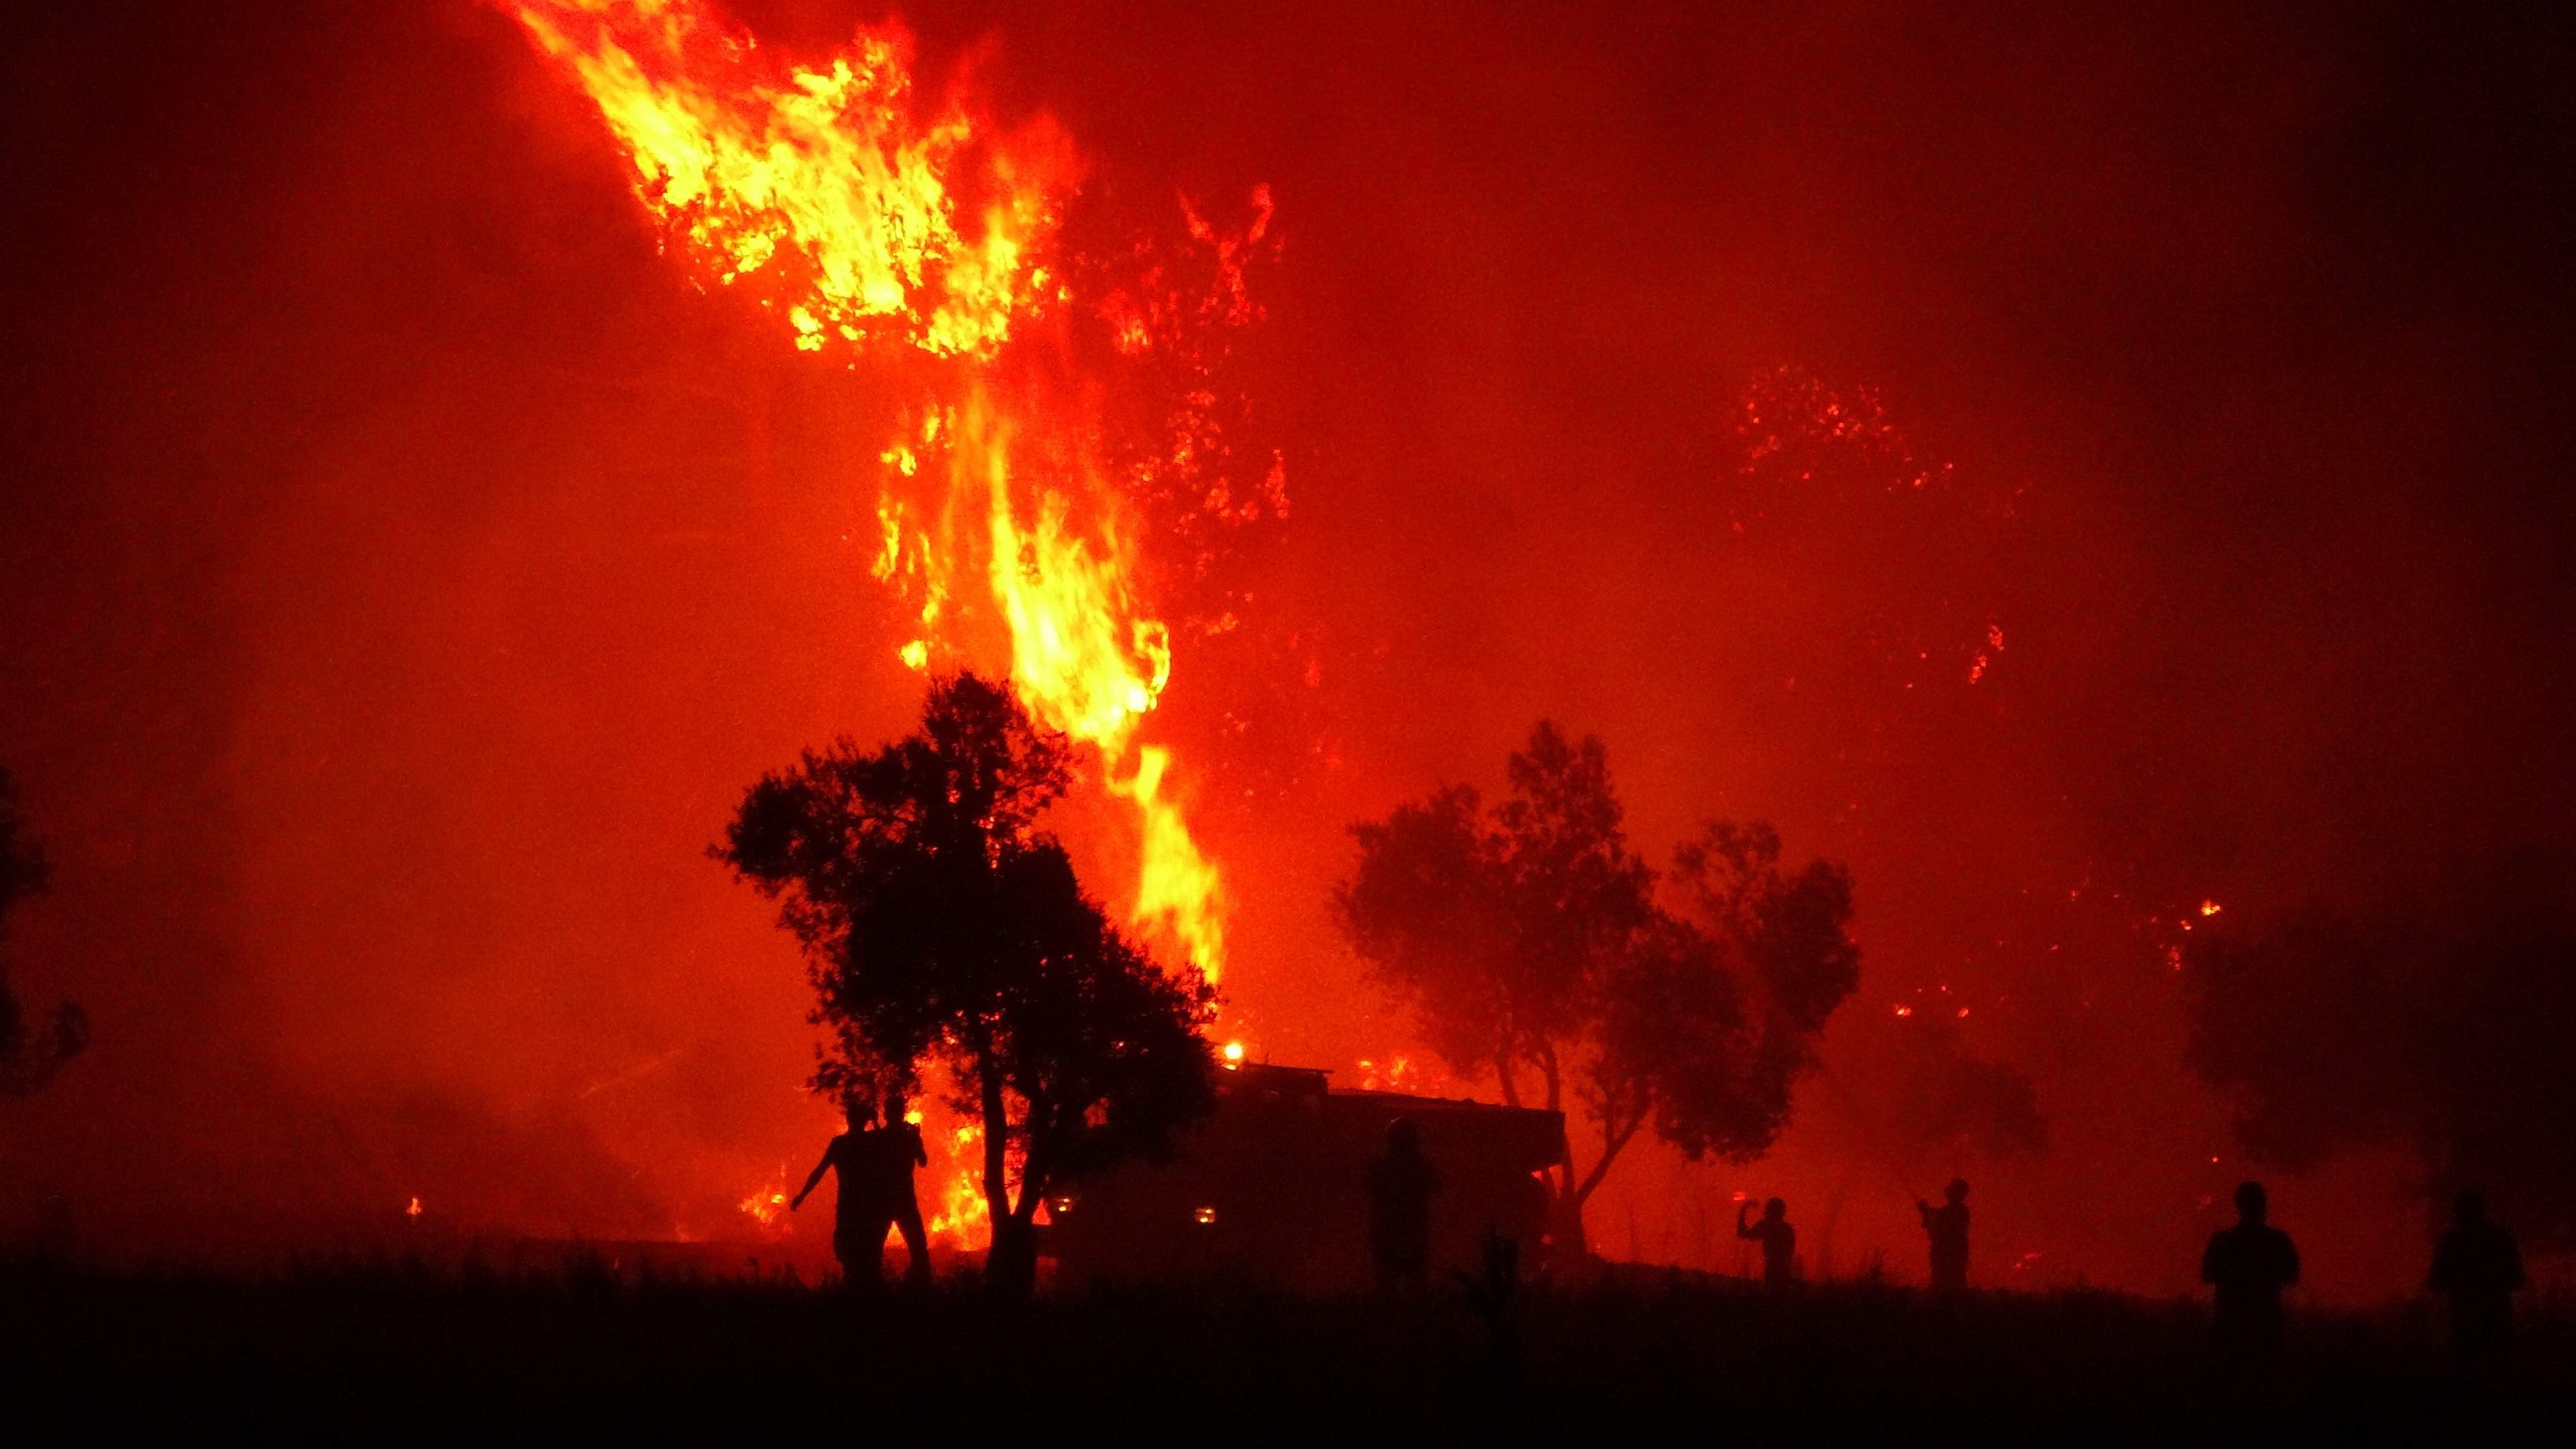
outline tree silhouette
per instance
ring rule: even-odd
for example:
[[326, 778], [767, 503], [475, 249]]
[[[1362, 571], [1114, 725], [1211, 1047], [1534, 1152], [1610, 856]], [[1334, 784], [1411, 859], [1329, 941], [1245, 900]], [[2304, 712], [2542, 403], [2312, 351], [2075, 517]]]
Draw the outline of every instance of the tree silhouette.
[[[0, 956], [0, 1093], [21, 1097], [37, 1090], [88, 1043], [89, 1025], [85, 1012], [74, 1002], [59, 1003], [45, 1029], [31, 1035], [4, 958]], [[0, 768], [0, 943], [4, 943], [8, 913], [21, 901], [46, 890], [52, 868], [38, 841], [26, 832], [17, 808], [14, 781], [5, 768]]]
[[1995, 1161], [2032, 1158], [2048, 1151], [2050, 1131], [2031, 1078], [2017, 1068], [1969, 1053], [1955, 1017], [1930, 1013], [1895, 1023], [1896, 1047], [1889, 1055], [1897, 1106], [1887, 1122], [1891, 1135], [1885, 1149], [1896, 1153], [1907, 1178], [1929, 1184], [1939, 1176], [1956, 1172], [1971, 1158]]
[[2191, 1065], [2234, 1100], [2238, 1142], [2256, 1159], [2298, 1168], [2354, 1146], [2400, 1143], [2418, 1155], [2429, 1200], [2446, 1204], [2458, 1187], [2480, 1187], [2517, 1229], [2544, 1245], [2576, 1244], [2576, 1144], [2561, 1127], [2576, 1114], [2576, 1056], [2566, 1049], [2567, 1022], [2576, 1018], [2576, 862], [2564, 850], [2534, 846], [2431, 872], [2419, 893], [2356, 911], [2313, 904], [2269, 922], [2204, 927], [2186, 955]]
[[1602, 743], [1543, 722], [1506, 764], [1511, 796], [1488, 810], [1472, 787], [1450, 787], [1352, 829], [1361, 860], [1334, 896], [1338, 924], [1378, 986], [1410, 1008], [1419, 1040], [1462, 1075], [1492, 1074], [1505, 1101], [1519, 1106], [1530, 1083], [1544, 1107], [1562, 1112], [1570, 1099], [1597, 1131], [1602, 1149], [1586, 1170], [1569, 1160], [1550, 1175], [1560, 1242], [1581, 1243], [1581, 1209], [1628, 1144], [1646, 1128], [1690, 1157], [1751, 1158], [1767, 1148], [1787, 1121], [1794, 1081], [1812, 1064], [1816, 1033], [1857, 982], [1858, 955], [1847, 934], [1852, 884], [1842, 867], [1819, 862], [1791, 875], [1779, 869], [1780, 839], [1768, 826], [1717, 823], [1677, 854], [1669, 909], [1657, 902], [1659, 875], [1629, 850]]
[[1215, 1060], [1199, 1032], [1212, 1014], [1213, 993], [1193, 967], [1167, 975], [1124, 938], [1080, 888], [1064, 850], [1036, 821], [1067, 787], [1068, 742], [1035, 724], [1005, 690], [967, 673], [933, 682], [919, 733], [871, 751], [846, 739], [751, 788], [715, 856], [781, 905], [781, 921], [802, 943], [826, 1040], [812, 1084], [820, 1092], [911, 1093], [926, 1062], [946, 1064], [961, 1089], [956, 1105], [984, 1123], [984, 1191], [994, 1231], [987, 1273], [998, 1286], [1025, 1292], [1035, 1274], [1033, 1214], [1051, 1184], [1126, 1156], [1168, 1154], [1182, 1128], [1213, 1106]]

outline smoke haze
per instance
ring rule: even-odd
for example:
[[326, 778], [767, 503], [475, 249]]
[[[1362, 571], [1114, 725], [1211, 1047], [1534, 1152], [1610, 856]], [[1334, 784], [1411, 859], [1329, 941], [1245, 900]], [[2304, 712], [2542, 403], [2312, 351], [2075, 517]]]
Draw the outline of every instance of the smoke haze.
[[[968, 63], [1004, 117], [1051, 111], [1093, 161], [1093, 194], [1144, 209], [1177, 192], [1232, 220], [1268, 182], [1284, 240], [1253, 392], [1286, 454], [1293, 520], [1228, 567], [1253, 600], [1241, 636], [1181, 641], [1155, 729], [1182, 747], [1193, 817], [1237, 904], [1227, 991], [1257, 1053], [1345, 1073], [1407, 1051], [1325, 919], [1352, 822], [1450, 780], [1488, 786], [1540, 716], [1605, 739], [1639, 849], [1660, 861], [1708, 815], [1774, 820], [1791, 853], [1851, 863], [1865, 976], [1779, 1150], [1742, 1169], [1632, 1154], [1593, 1203], [1593, 1240], [1608, 1253], [1730, 1267], [1733, 1194], [1780, 1192], [1839, 1267], [1918, 1256], [1891, 1035], [1932, 1016], [2035, 1082], [2053, 1146], [2035, 1161], [1957, 1163], [1977, 1181], [1983, 1277], [2178, 1289], [2240, 1176], [2223, 1106], [2185, 1073], [2173, 947], [2205, 900], [2241, 916], [2389, 891], [2449, 852], [2564, 833], [2570, 812], [2572, 509], [2557, 418], [2568, 384], [2571, 20], [2546, 8], [2176, 5], [2121, 19], [2033, 6], [1116, 5], [911, 7], [928, 81]], [[780, 349], [770, 320], [659, 256], [611, 141], [503, 15], [457, 0], [413, 4], [63, 7], [9, 37], [0, 110], [9, 303], [0, 332], [0, 752], [58, 869], [10, 928], [21, 994], [84, 1002], [97, 1040], [41, 1097], [0, 1104], [0, 1169], [24, 1198], [62, 1193], [99, 1240], [171, 1248], [213, 1222], [397, 1212], [412, 1195], [460, 1221], [607, 1235], [737, 1231], [735, 1200], [819, 1142], [793, 944], [703, 852], [752, 778], [833, 735], [890, 736], [919, 708], [900, 612], [868, 577], [885, 399], [859, 374]], [[2407, 1163], [2356, 1159], [2274, 1188], [2323, 1292], [2365, 1298], [2413, 1281], [2422, 1234]], [[882, 10], [787, 0], [738, 8], [767, 41], [821, 49]], [[1786, 426], [1822, 397], [1874, 423], [1859, 443]]]

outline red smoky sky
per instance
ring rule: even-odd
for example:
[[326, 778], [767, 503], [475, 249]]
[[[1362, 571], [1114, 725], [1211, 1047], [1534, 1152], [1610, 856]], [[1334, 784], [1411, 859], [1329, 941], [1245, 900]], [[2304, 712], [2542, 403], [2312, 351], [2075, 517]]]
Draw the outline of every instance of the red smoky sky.
[[[1866, 970], [1778, 1151], [1743, 1168], [1635, 1153], [1591, 1209], [1609, 1254], [1728, 1268], [1733, 1194], [1780, 1192], [1846, 1272], [1875, 1249], [1910, 1270], [1917, 1169], [1885, 1160], [1893, 1035], [1936, 1015], [2036, 1084], [2054, 1144], [2037, 1160], [1957, 1164], [1978, 1182], [1981, 1274], [2178, 1289], [2244, 1164], [2181, 1058], [2177, 917], [2396, 889], [2453, 850], [2564, 831], [2571, 802], [2571, 496], [2566, 481], [2571, 22], [2548, 7], [2061, 5], [970, 4], [905, 7], [928, 88], [966, 68], [1003, 118], [1051, 112], [1091, 160], [1093, 195], [1242, 221], [1261, 182], [1279, 207], [1253, 393], [1286, 458], [1292, 520], [1226, 565], [1251, 601], [1240, 635], [1181, 643], [1155, 731], [1181, 749], [1194, 819], [1237, 901], [1229, 992], [1257, 1053], [1346, 1073], [1409, 1050], [1328, 925], [1349, 822], [1450, 780], [1497, 786], [1504, 754], [1543, 716], [1605, 739], [1639, 847], [1656, 859], [1711, 814], [1776, 821], [1792, 852], [1851, 863]], [[866, 576], [881, 400], [658, 252], [614, 143], [505, 16], [467, 2], [46, 7], [1, 49], [0, 750], [57, 876], [10, 924], [20, 994], [88, 1004], [96, 1045], [38, 1098], [0, 1103], [9, 1212], [58, 1194], [98, 1242], [168, 1249], [212, 1230], [393, 1211], [412, 1195], [471, 1222], [542, 1232], [722, 1234], [742, 1193], [816, 1145], [803, 982], [768, 909], [702, 854], [750, 779], [835, 734], [891, 735], [919, 706], [899, 608]], [[2406, 1163], [2373, 1158], [2274, 1183], [2324, 1293], [2367, 1298], [2412, 1281], [2421, 1230]], [[1748, 469], [1747, 396], [1869, 408], [1927, 487], [1851, 463]], [[742, 23], [788, 51], [829, 49], [884, 6], [743, 0]]]

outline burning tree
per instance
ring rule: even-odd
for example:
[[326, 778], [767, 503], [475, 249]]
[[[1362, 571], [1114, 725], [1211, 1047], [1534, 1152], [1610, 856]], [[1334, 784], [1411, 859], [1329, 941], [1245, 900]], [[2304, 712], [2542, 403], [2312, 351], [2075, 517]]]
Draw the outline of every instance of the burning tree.
[[[87, 1044], [89, 1031], [86, 1013], [74, 1002], [59, 1003], [47, 1027], [31, 1039], [22, 1006], [9, 979], [5, 958], [0, 958], [0, 1093], [20, 1097], [35, 1091]], [[39, 843], [25, 832], [16, 804], [14, 780], [0, 767], [0, 938], [4, 938], [7, 914], [20, 900], [44, 892], [51, 867]]]
[[2434, 872], [2419, 892], [2360, 911], [2315, 904], [2258, 927], [2204, 929], [2188, 950], [2189, 1061], [2201, 1077], [2231, 1096], [2238, 1111], [2235, 1136], [2250, 1156], [2295, 1168], [2355, 1147], [2394, 1143], [2417, 1155], [2431, 1201], [2446, 1202], [2456, 1187], [2479, 1187], [2519, 1229], [2552, 1246], [2576, 1242], [2576, 1145], [2556, 1126], [2576, 1115], [2576, 1061], [2566, 1049], [2564, 1024], [2576, 1007], [2576, 861], [2565, 850], [2529, 848]]
[[983, 1122], [983, 1189], [994, 1228], [987, 1269], [996, 1284], [1025, 1292], [1035, 1273], [1033, 1215], [1049, 1184], [1126, 1156], [1167, 1154], [1181, 1129], [1214, 1105], [1214, 1059], [1200, 1032], [1212, 1013], [1214, 993], [1194, 966], [1166, 975], [1129, 942], [1082, 891], [1062, 846], [1036, 823], [1068, 785], [1068, 740], [1034, 722], [1007, 690], [967, 673], [934, 681], [919, 733], [871, 751], [845, 739], [752, 787], [715, 855], [781, 905], [781, 921], [801, 941], [818, 998], [813, 1020], [830, 1033], [812, 1084], [819, 1091], [911, 1092], [925, 1063], [944, 1065], [959, 1088], [954, 1106]]
[[1488, 809], [1472, 787], [1451, 787], [1353, 828], [1361, 861], [1334, 897], [1340, 927], [1379, 985], [1411, 1008], [1422, 1042], [1464, 1076], [1492, 1074], [1506, 1102], [1522, 1105], [1528, 1083], [1547, 1109], [1563, 1111], [1570, 1097], [1599, 1135], [1601, 1151], [1586, 1171], [1566, 1161], [1551, 1178], [1560, 1242], [1581, 1243], [1581, 1209], [1627, 1145], [1645, 1128], [1691, 1157], [1751, 1158], [1770, 1146], [1788, 1119], [1793, 1083], [1811, 1064], [1824, 1021], [1857, 985], [1858, 953], [1847, 933], [1852, 887], [1847, 870], [1825, 861], [1783, 872], [1778, 834], [1767, 826], [1715, 823], [1679, 853], [1667, 879], [1629, 851], [1602, 744], [1542, 722], [1506, 764], [1512, 795]]

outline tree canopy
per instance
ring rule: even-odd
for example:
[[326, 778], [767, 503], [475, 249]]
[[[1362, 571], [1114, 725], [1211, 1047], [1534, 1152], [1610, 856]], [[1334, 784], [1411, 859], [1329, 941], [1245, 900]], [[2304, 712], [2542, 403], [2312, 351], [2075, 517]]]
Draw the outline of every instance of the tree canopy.
[[[87, 1015], [75, 1002], [61, 1002], [42, 1029], [31, 1033], [4, 959], [0, 956], [0, 1094], [24, 1096], [42, 1086], [61, 1066], [85, 1047], [90, 1036]], [[4, 944], [9, 913], [23, 900], [46, 890], [52, 868], [39, 842], [25, 829], [16, 804], [15, 783], [5, 768], [0, 768], [0, 944]]]
[[1784, 871], [1778, 834], [1767, 826], [1712, 822], [1661, 875], [1629, 849], [1603, 745], [1543, 721], [1507, 762], [1508, 797], [1488, 807], [1473, 788], [1454, 785], [1352, 827], [1359, 864], [1335, 892], [1336, 920], [1378, 986], [1409, 1008], [1419, 1041], [1462, 1075], [1492, 1076], [1505, 1102], [1579, 1109], [1602, 1143], [1588, 1170], [1567, 1161], [1551, 1178], [1562, 1234], [1580, 1235], [1580, 1209], [1630, 1141], [1646, 1128], [1690, 1156], [1747, 1159], [1768, 1148], [1788, 1120], [1793, 1082], [1813, 1063], [1816, 1034], [1857, 983], [1858, 953], [1847, 932], [1853, 889], [1847, 870], [1823, 861]]
[[2188, 956], [2189, 1061], [2199, 1075], [2233, 1099], [2239, 1145], [2257, 1159], [2297, 1168], [2357, 1146], [2402, 1145], [2422, 1163], [2424, 1189], [2438, 1202], [2460, 1187], [2479, 1187], [2519, 1229], [2553, 1246], [2576, 1243], [2576, 1142], [2556, 1126], [2576, 1117], [2576, 1056], [2566, 1049], [2567, 1021], [2576, 1018], [2576, 860], [2564, 849], [2533, 846], [2426, 872], [2420, 891], [2358, 909], [2313, 903], [2270, 920], [2197, 932]]
[[1166, 1155], [1184, 1127], [1213, 1106], [1214, 1059], [1200, 1032], [1212, 1013], [1213, 993], [1194, 967], [1166, 973], [1121, 934], [1080, 887], [1063, 847], [1037, 823], [1068, 785], [1069, 743], [1035, 723], [1004, 688], [966, 673], [933, 682], [919, 732], [874, 750], [845, 739], [752, 786], [715, 855], [781, 905], [781, 921], [801, 942], [826, 1038], [812, 1085], [820, 1092], [902, 1097], [917, 1089], [926, 1063], [945, 1064], [959, 1088], [956, 1105], [984, 1122], [984, 1190], [994, 1229], [991, 1264], [995, 1279], [1023, 1287], [1034, 1270], [1032, 1217], [1049, 1184], [1129, 1155]]

